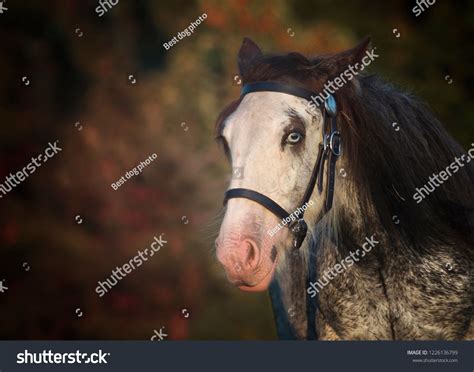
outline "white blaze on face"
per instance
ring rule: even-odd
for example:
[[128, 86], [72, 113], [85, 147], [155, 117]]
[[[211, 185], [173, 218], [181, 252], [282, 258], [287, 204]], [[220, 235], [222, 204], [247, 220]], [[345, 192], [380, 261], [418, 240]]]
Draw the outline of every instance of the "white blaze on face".
[[[242, 167], [241, 177], [233, 177], [228, 189], [243, 188], [254, 190], [274, 200], [289, 213], [294, 212], [299, 205], [309, 181], [321, 140], [321, 115], [319, 110], [315, 116], [308, 111], [308, 102], [304, 99], [283, 93], [273, 92], [255, 92], [246, 95], [236, 110], [226, 120], [222, 134], [229, 146], [233, 168]], [[272, 237], [267, 232], [277, 226], [280, 221], [278, 217], [262, 206], [253, 201], [241, 198], [236, 198], [228, 200], [226, 212], [217, 241], [217, 256], [225, 267], [229, 279], [244, 289], [262, 290], [267, 288], [278, 260], [275, 256], [276, 252], [291, 244], [291, 237], [287, 228], [282, 229]], [[292, 145], [285, 142], [285, 138], [295, 131], [304, 134], [304, 139], [298, 144]]]

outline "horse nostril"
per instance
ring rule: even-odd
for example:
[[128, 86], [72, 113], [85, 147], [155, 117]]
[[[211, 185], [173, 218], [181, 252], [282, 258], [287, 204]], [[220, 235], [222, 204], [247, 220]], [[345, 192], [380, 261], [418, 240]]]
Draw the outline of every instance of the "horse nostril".
[[250, 240], [246, 240], [245, 242], [247, 246], [246, 249], [246, 253], [245, 266], [251, 269], [257, 266], [258, 262], [258, 250], [254, 242]]

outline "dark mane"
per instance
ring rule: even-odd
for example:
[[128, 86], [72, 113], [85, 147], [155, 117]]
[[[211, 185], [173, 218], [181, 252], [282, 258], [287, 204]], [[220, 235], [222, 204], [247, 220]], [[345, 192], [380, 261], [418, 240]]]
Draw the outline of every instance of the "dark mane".
[[[355, 203], [359, 203], [367, 227], [377, 223], [389, 234], [400, 234], [421, 252], [425, 247], [437, 243], [452, 245], [462, 241], [473, 247], [472, 225], [474, 221], [473, 190], [474, 172], [471, 164], [467, 164], [418, 204], [412, 199], [416, 189], [426, 184], [433, 173], [437, 174], [465, 152], [446, 132], [427, 106], [423, 102], [411, 95], [403, 92], [374, 75], [366, 76], [359, 75], [357, 81], [349, 83], [334, 94], [339, 108], [338, 123], [343, 140], [343, 164], [349, 175], [357, 186]], [[277, 81], [300, 86], [318, 93], [322, 92], [324, 83], [332, 77], [324, 56], [311, 60], [297, 53], [292, 53], [285, 55], [264, 55], [255, 59], [252, 66], [242, 78], [243, 83], [258, 81]], [[220, 115], [217, 126], [222, 127], [225, 118], [238, 107], [239, 102], [235, 102]], [[391, 218], [396, 215], [401, 223], [397, 226]], [[399, 132], [391, 125], [395, 122], [400, 127]], [[342, 219], [351, 217], [342, 215]]]
[[[359, 193], [364, 215], [370, 216], [370, 205], [374, 205], [376, 214], [385, 230], [394, 233], [399, 229], [414, 246], [420, 249], [435, 242], [453, 244], [463, 240], [472, 247], [472, 229], [470, 225], [473, 215], [473, 191], [471, 186], [474, 180], [474, 171], [468, 163], [419, 204], [414, 201], [413, 194], [429, 181], [429, 177], [443, 170], [465, 151], [448, 135], [440, 122], [436, 119], [427, 105], [412, 95], [402, 92], [391, 85], [382, 81], [379, 77], [373, 75], [359, 78], [360, 89], [347, 89], [336, 95], [339, 106], [345, 115], [341, 115], [340, 126], [344, 140], [345, 160], [351, 175], [359, 186]], [[400, 227], [396, 226], [391, 218], [395, 214], [400, 221]], [[396, 132], [392, 124], [396, 122], [400, 129]]]

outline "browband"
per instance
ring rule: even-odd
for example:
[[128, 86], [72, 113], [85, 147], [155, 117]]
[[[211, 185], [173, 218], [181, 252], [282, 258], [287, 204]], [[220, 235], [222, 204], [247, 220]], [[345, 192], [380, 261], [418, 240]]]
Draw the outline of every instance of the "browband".
[[258, 82], [248, 83], [243, 86], [241, 90], [241, 98], [248, 93], [255, 92], [269, 91], [276, 92], [284, 93], [295, 96], [303, 98], [311, 102], [313, 96], [317, 96], [317, 94], [311, 91], [304, 88], [298, 87], [277, 82], [266, 81], [264, 82]]

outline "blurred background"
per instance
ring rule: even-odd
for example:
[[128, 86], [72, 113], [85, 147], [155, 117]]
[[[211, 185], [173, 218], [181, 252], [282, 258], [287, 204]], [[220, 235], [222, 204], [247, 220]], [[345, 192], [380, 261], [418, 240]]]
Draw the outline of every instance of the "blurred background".
[[[0, 295], [0, 339], [148, 339], [162, 326], [169, 339], [276, 339], [268, 294], [241, 293], [229, 285], [214, 256], [214, 239], [219, 226], [223, 193], [230, 178], [230, 169], [213, 138], [213, 125], [220, 110], [240, 93], [236, 55], [244, 36], [249, 36], [268, 52], [298, 51], [310, 55], [339, 51], [353, 46], [363, 37], [370, 34], [380, 56], [368, 69], [425, 99], [455, 139], [467, 149], [474, 140], [473, 75], [474, 2], [470, 1], [437, 2], [416, 18], [412, 10], [416, 1], [262, 1], [228, 0], [120, 1], [101, 17], [95, 12], [99, 0], [35, 1], [6, 0], [0, 22], [0, 183], [11, 172], [19, 171], [56, 139], [63, 150], [0, 200], [0, 278], [8, 289]], [[163, 232], [168, 244], [101, 298], [94, 292], [98, 281], [104, 281], [115, 267], [125, 264]], [[189, 36], [167, 50], [162, 46], [205, 12], [208, 17]], [[109, 186], [155, 152], [158, 158], [115, 191]]]

